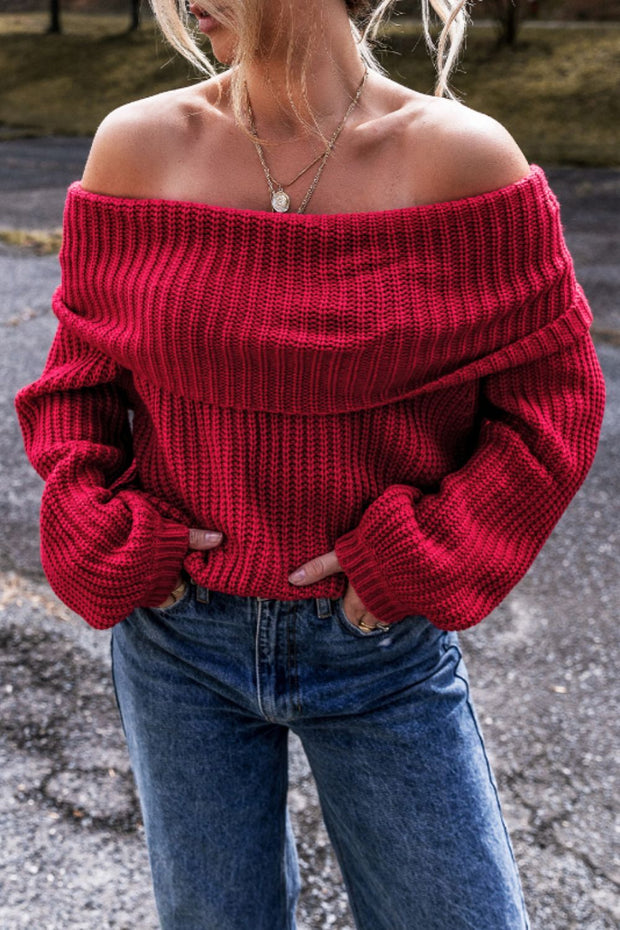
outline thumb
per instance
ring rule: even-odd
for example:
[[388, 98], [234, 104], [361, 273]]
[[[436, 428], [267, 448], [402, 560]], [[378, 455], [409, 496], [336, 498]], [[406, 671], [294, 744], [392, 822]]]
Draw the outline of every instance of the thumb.
[[212, 530], [205, 530], [197, 528], [189, 528], [189, 548], [197, 550], [206, 550], [215, 548], [223, 541], [223, 535], [221, 532]]

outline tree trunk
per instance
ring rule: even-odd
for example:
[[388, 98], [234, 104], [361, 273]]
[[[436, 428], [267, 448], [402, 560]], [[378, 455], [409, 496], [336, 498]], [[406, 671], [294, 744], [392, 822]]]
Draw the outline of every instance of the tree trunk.
[[50, 24], [48, 29], [48, 33], [61, 34], [60, 6], [60, 0], [50, 0]]
[[496, 17], [499, 23], [500, 29], [499, 44], [502, 45], [506, 44], [512, 47], [516, 44], [520, 22], [521, 4], [523, 0], [496, 0]]
[[141, 0], [131, 0], [131, 17], [130, 32], [138, 29], [140, 24], [141, 4]]
[[519, 0], [510, 0], [507, 7], [505, 25], [505, 41], [510, 46], [514, 46], [517, 38], [520, 15], [520, 4]]

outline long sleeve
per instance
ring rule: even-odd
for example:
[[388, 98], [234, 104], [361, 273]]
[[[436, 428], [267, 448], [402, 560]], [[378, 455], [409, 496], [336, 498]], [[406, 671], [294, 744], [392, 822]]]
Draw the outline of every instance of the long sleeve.
[[365, 511], [358, 526], [338, 539], [335, 548], [340, 563], [366, 607], [382, 622], [395, 622], [410, 614], [425, 614], [438, 628], [461, 629], [474, 625], [496, 607], [527, 570], [584, 478], [594, 457], [604, 408], [604, 385], [592, 342], [587, 333], [580, 341], [530, 363], [513, 367], [482, 379], [479, 427], [473, 452], [459, 470], [446, 476], [430, 494], [406, 485], [390, 485]]
[[121, 369], [114, 361], [82, 341], [60, 323], [41, 378], [18, 393], [16, 406], [28, 458], [45, 482], [40, 516], [42, 565], [49, 582], [60, 598], [94, 627], [104, 629], [122, 620], [137, 606], [153, 606], [162, 602], [173, 588], [188, 547], [188, 530], [180, 514], [164, 502], [158, 502], [140, 490], [132, 463], [131, 440], [127, 405], [121, 382]]
[[[189, 202], [99, 195], [73, 184], [68, 192], [61, 255], [62, 284], [52, 303], [60, 329], [43, 377], [19, 395], [17, 403], [28, 454], [46, 481], [41, 518], [43, 567], [61, 598], [95, 626], [111, 626], [137, 607], [162, 603], [182, 566], [197, 584], [218, 592], [278, 599], [343, 595], [349, 576], [370, 611], [386, 622], [423, 612], [440, 626], [468, 627], [488, 613], [521, 577], [586, 474], [595, 450], [603, 401], [601, 377], [588, 334], [591, 316], [563, 238], [559, 205], [541, 169], [533, 165], [530, 175], [502, 189], [452, 202], [351, 214], [279, 214]], [[287, 579], [294, 568], [335, 546], [344, 570], [301, 589]], [[187, 549], [189, 525], [222, 531], [223, 544], [206, 552]]]

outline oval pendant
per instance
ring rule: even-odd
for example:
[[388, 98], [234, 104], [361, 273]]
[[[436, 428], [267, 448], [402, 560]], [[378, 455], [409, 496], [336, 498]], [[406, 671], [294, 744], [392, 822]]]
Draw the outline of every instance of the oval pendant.
[[271, 199], [271, 203], [274, 211], [281, 213], [288, 211], [290, 206], [290, 198], [283, 189], [274, 193]]

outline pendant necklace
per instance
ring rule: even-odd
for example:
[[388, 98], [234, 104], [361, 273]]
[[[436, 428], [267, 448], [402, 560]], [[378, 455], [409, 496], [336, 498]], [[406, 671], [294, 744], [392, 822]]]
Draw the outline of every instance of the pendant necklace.
[[254, 115], [249, 98], [246, 84], [246, 93], [250, 130], [257, 153], [266, 178], [270, 194], [270, 200], [273, 211], [280, 213], [288, 212], [290, 208], [290, 198], [285, 189], [293, 184], [313, 167], [316, 163], [320, 162], [318, 169], [309, 188], [296, 212], [303, 213], [317, 186], [328, 159], [335, 146], [337, 140], [350, 114], [358, 102], [368, 77], [368, 69], [365, 67], [363, 76], [354, 97], [351, 101], [341, 121], [330, 138], [324, 151], [317, 156], [289, 182], [285, 184], [278, 182], [273, 176], [267, 164], [262, 147], [258, 141]]

